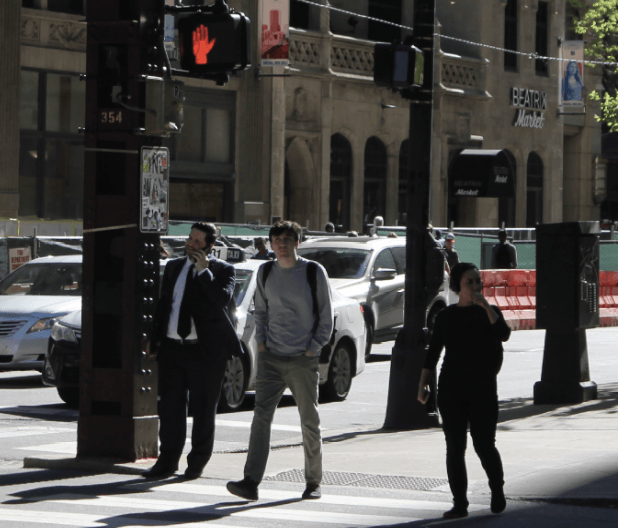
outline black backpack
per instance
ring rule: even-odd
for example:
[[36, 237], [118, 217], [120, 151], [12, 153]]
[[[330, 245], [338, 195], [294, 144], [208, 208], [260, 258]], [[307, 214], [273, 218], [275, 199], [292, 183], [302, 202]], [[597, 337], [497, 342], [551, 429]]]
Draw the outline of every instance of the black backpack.
[[[311, 290], [313, 305], [313, 312], [315, 320], [313, 329], [314, 333], [317, 329], [319, 322], [319, 313], [317, 295], [317, 272], [318, 266], [316, 262], [308, 260], [306, 273], [308, 282]], [[262, 287], [265, 288], [266, 281], [276, 261], [271, 260], [262, 265]]]

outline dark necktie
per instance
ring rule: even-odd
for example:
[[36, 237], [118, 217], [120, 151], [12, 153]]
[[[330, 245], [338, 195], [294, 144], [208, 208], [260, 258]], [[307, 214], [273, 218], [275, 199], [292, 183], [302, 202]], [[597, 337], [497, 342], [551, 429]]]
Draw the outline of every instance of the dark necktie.
[[183, 339], [187, 338], [191, 331], [191, 304], [192, 284], [194, 279], [193, 266], [192, 264], [189, 268], [187, 275], [184, 292], [180, 307], [177, 331], [178, 335]]

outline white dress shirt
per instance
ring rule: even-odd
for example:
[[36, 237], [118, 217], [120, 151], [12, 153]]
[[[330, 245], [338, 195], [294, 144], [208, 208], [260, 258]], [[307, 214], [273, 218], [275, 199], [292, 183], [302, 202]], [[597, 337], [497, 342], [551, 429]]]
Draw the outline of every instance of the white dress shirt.
[[[193, 273], [195, 278], [196, 268], [189, 258], [186, 258], [185, 264], [177, 278], [173, 293], [172, 305], [167, 332], [167, 337], [176, 340], [182, 340], [177, 332], [178, 328], [178, 322], [180, 313], [180, 309], [186, 285], [187, 275], [189, 272]], [[197, 340], [197, 334], [195, 324], [191, 316], [191, 333], [184, 339], [191, 340]]]

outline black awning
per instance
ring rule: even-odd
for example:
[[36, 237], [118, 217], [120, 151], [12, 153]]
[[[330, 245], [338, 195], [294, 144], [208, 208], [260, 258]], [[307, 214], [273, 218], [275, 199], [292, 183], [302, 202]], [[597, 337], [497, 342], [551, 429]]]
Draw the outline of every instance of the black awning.
[[515, 197], [513, 166], [505, 150], [495, 150], [467, 149], [459, 153], [452, 162], [449, 171], [449, 197]]
[[618, 160], [618, 133], [614, 132], [612, 133], [602, 134], [602, 157], [606, 159], [613, 160]]

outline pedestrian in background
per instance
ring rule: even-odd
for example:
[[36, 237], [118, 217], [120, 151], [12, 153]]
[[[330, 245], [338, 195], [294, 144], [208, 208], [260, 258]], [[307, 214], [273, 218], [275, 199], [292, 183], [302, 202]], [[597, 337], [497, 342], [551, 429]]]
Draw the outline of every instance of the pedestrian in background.
[[297, 251], [301, 233], [301, 226], [291, 221], [279, 221], [270, 229], [269, 238], [277, 257], [276, 262], [263, 264], [258, 271], [255, 304], [256, 338], [258, 350], [255, 407], [243, 480], [228, 483], [227, 488], [231, 493], [248, 500], [258, 500], [258, 487], [263, 477], [269, 455], [271, 426], [275, 410], [285, 389], [289, 388], [295, 399], [300, 416], [304, 447], [306, 487], [302, 499], [316, 499], [321, 497], [322, 463], [322, 443], [318, 408], [319, 362], [320, 352], [330, 339], [333, 329], [333, 310], [327, 273], [321, 265], [299, 257]]
[[330, 233], [334, 233], [335, 231], [335, 227], [333, 223], [332, 222], [328, 222], [325, 226], [325, 232]]
[[272, 260], [276, 258], [275, 253], [267, 248], [266, 241], [263, 237], [259, 237], [254, 240], [254, 245], [258, 252], [250, 258], [252, 259], [265, 260]]
[[491, 512], [500, 513], [507, 507], [503, 490], [504, 476], [501, 458], [495, 444], [498, 415], [497, 377], [503, 361], [503, 342], [508, 340], [511, 332], [498, 307], [490, 305], [481, 293], [483, 287], [479, 270], [473, 263], [459, 263], [451, 271], [450, 288], [459, 295], [459, 302], [446, 308], [438, 313], [419, 385], [418, 398], [422, 403], [427, 403], [429, 386], [443, 347], [446, 351], [438, 383], [438, 406], [442, 419], [447, 449], [446, 462], [449, 485], [453, 495], [453, 508], [443, 514], [445, 518], [459, 518], [468, 516], [467, 477], [465, 458], [468, 424], [476, 452], [488, 477], [491, 491]]
[[507, 240], [507, 234], [506, 230], [502, 229], [498, 233], [498, 237], [499, 243], [493, 246], [492, 251], [491, 268], [496, 269], [516, 269], [518, 264], [517, 261], [517, 252], [515, 246]]
[[171, 260], [165, 267], [160, 297], [155, 314], [151, 339], [145, 346], [148, 354], [157, 355], [159, 382], [160, 455], [154, 466], [141, 474], [147, 478], [167, 478], [177, 471], [186, 439], [188, 397], [190, 397], [193, 415], [192, 446], [187, 458], [188, 466], [184, 474], [186, 479], [198, 479], [212, 454], [215, 434], [215, 417], [227, 361], [231, 354], [243, 355], [242, 349], [234, 328], [227, 315], [227, 307], [235, 289], [235, 270], [233, 266], [209, 255], [216, 240], [216, 229], [213, 224], [197, 223], [192, 226], [185, 248], [188, 256]]
[[447, 262], [449, 266], [449, 270], [452, 270], [456, 264], [460, 262], [459, 256], [457, 250], [454, 249], [455, 237], [453, 233], [447, 233], [444, 240], [444, 250], [445, 248]]

